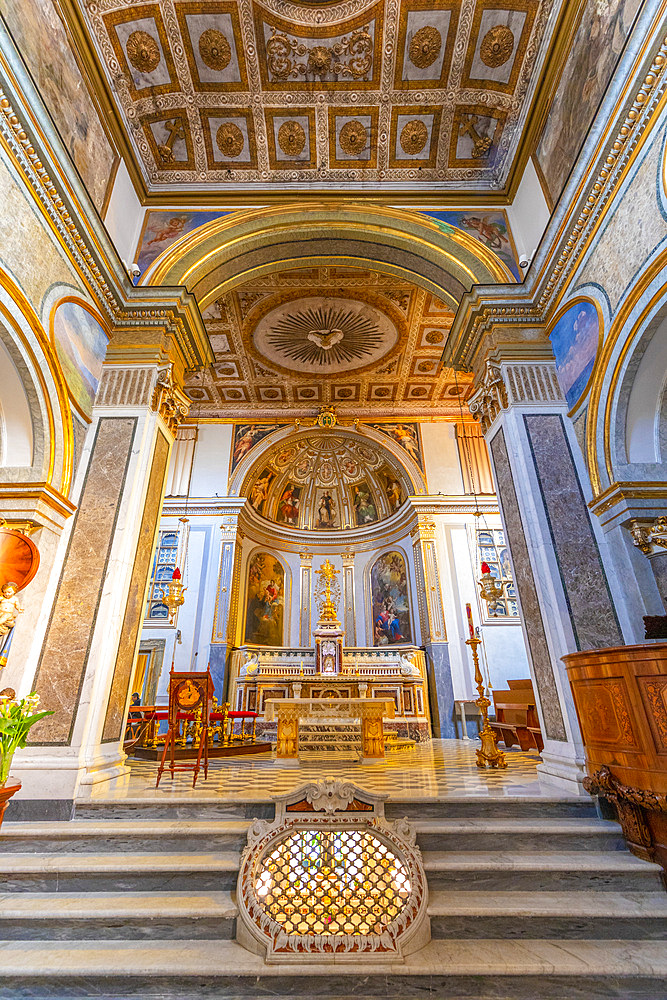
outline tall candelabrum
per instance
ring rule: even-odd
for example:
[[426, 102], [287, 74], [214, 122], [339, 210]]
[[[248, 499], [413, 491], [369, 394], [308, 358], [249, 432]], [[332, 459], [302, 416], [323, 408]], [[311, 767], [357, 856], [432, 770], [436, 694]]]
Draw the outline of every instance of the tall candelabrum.
[[475, 702], [479, 709], [484, 724], [480, 733], [481, 747], [476, 750], [477, 764], [478, 768], [506, 768], [507, 764], [504, 753], [498, 749], [495, 734], [489, 723], [488, 716], [488, 709], [491, 703], [489, 699], [485, 694], [484, 682], [479, 662], [478, 646], [482, 643], [480, 638], [472, 636], [465, 642], [471, 649], [475, 672], [475, 682], [479, 695]]

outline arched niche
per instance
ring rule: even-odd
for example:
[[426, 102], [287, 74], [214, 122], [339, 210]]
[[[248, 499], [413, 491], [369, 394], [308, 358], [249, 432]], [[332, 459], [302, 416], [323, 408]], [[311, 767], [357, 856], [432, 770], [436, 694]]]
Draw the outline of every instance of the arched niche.
[[74, 457], [74, 438], [72, 418], [66, 386], [58, 360], [39, 318], [19, 287], [7, 273], [0, 268], [0, 358], [2, 362], [3, 378], [0, 387], [0, 402], [6, 435], [1, 460], [4, 480], [22, 484], [33, 483], [47, 486], [66, 496], [72, 484]]
[[17, 366], [12, 357], [12, 353], [5, 344], [4, 340], [0, 337], [0, 369], [3, 373], [0, 385], [0, 467], [28, 468], [32, 465], [34, 446], [34, 431], [29, 398]]
[[414, 643], [415, 635], [412, 608], [409, 562], [404, 551], [397, 545], [375, 556], [369, 563], [366, 570], [367, 618], [369, 625], [368, 634], [371, 645], [382, 647]]
[[277, 553], [265, 547], [252, 549], [245, 562], [245, 580], [242, 625], [242, 640], [244, 644], [273, 647], [287, 645], [289, 626], [289, 597], [291, 581], [289, 568]]
[[[277, 525], [281, 531], [308, 532], [319, 538], [324, 531], [351, 532], [377, 524], [395, 515], [405, 504], [409, 496], [425, 493], [425, 480], [415, 458], [387, 433], [366, 427], [355, 429], [338, 426], [332, 429], [304, 428], [296, 432], [288, 428], [268, 435], [247, 454], [232, 477], [230, 493], [248, 497], [250, 505], [262, 519]], [[329, 498], [329, 516], [322, 513]]]

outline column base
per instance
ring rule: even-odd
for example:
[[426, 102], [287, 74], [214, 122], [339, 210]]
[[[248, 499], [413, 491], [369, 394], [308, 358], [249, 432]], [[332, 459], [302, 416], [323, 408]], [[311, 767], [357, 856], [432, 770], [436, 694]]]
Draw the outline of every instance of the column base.
[[546, 786], [553, 787], [580, 797], [589, 797], [582, 783], [586, 775], [584, 755], [575, 756], [565, 751], [575, 749], [569, 745], [565, 745], [563, 753], [553, 749], [553, 745], [547, 745], [541, 755], [542, 761], [537, 767], [540, 783]]
[[125, 763], [126, 756], [117, 744], [99, 748], [99, 753], [85, 760], [71, 748], [28, 748], [15, 754], [11, 773], [22, 782], [22, 788], [15, 798], [16, 807], [7, 818], [13, 820], [70, 818], [75, 802], [90, 799], [93, 787], [99, 784], [129, 777], [130, 769]]

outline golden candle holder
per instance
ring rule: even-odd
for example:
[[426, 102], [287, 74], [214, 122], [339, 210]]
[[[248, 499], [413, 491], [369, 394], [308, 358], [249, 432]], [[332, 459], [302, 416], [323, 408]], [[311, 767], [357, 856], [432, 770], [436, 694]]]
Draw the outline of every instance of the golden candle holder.
[[475, 671], [475, 682], [479, 695], [475, 702], [479, 709], [482, 716], [483, 724], [480, 736], [482, 747], [476, 750], [477, 764], [478, 768], [506, 768], [507, 764], [504, 753], [498, 749], [495, 734], [488, 721], [488, 709], [491, 703], [484, 693], [484, 682], [479, 663], [478, 647], [482, 640], [473, 636], [465, 641], [471, 647]]

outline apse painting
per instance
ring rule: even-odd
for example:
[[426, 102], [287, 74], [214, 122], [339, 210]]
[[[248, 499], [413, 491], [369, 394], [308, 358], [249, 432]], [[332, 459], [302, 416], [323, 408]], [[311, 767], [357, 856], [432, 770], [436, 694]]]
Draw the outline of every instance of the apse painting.
[[251, 424], [245, 423], [234, 425], [234, 432], [230, 473], [233, 472], [246, 455], [255, 445], [269, 434], [285, 425], [276, 423], [268, 424]]
[[100, 378], [109, 338], [106, 332], [91, 312], [77, 301], [67, 300], [58, 305], [52, 320], [52, 330], [54, 345], [72, 398], [78, 410], [86, 417], [90, 417]]
[[405, 499], [405, 495], [404, 490], [400, 482], [393, 472], [388, 467], [384, 467], [380, 472], [380, 477], [390, 509], [392, 513], [400, 508]]
[[518, 261], [505, 212], [501, 210], [482, 213], [473, 209], [472, 211], [439, 211], [422, 213], [445, 225], [443, 228], [454, 227], [461, 230], [493, 251], [508, 268], [518, 281], [522, 281], [523, 277]]
[[592, 121], [626, 41], [641, 0], [587, 0], [575, 38], [537, 148], [536, 157], [540, 172], [548, 190], [552, 203], [556, 202], [564, 187], [571, 169], [577, 158], [580, 145]]
[[230, 214], [229, 212], [199, 211], [149, 210], [145, 214], [144, 225], [139, 239], [135, 260], [142, 273], [172, 244], [177, 240], [208, 222]]
[[598, 347], [600, 330], [597, 310], [593, 302], [581, 301], [572, 305], [558, 321], [550, 335], [556, 363], [558, 379], [569, 406], [573, 407], [585, 390], [593, 368]]
[[419, 438], [418, 425], [411, 423], [378, 423], [369, 425], [376, 429], [390, 436], [394, 440], [406, 451], [423, 472], [424, 468]]
[[303, 488], [291, 482], [288, 482], [282, 492], [278, 504], [276, 515], [277, 522], [291, 526], [295, 526], [298, 524], [300, 508], [300, 499]]
[[353, 508], [356, 526], [362, 526], [376, 522], [378, 519], [378, 512], [370, 487], [365, 480], [351, 487], [352, 504]]
[[270, 646], [281, 646], [283, 642], [284, 603], [284, 567], [274, 556], [260, 551], [251, 558], [248, 568], [248, 581], [246, 605], [245, 643]]
[[249, 499], [251, 504], [259, 514], [265, 514], [266, 504], [271, 486], [276, 475], [274, 471], [269, 468], [265, 468], [260, 477], [256, 479], [252, 486]]
[[381, 555], [373, 565], [371, 571], [371, 595], [373, 622], [373, 646], [381, 646], [412, 642], [411, 633], [406, 565], [401, 553], [394, 551]]
[[321, 530], [333, 529], [339, 526], [337, 503], [335, 493], [329, 490], [325, 489], [319, 491], [316, 499], [314, 528]]

